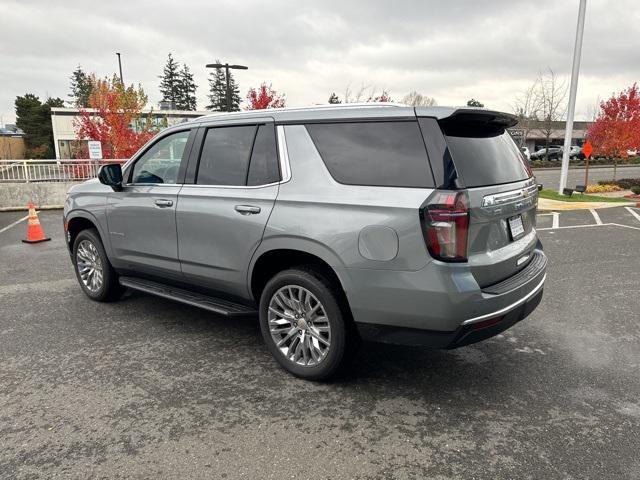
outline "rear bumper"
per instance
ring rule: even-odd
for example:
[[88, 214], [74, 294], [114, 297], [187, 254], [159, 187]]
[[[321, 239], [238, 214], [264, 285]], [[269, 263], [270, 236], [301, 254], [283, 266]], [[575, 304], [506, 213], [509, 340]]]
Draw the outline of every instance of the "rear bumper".
[[363, 340], [385, 343], [424, 347], [438, 349], [451, 349], [475, 343], [489, 338], [499, 334], [525, 318], [538, 307], [543, 295], [543, 289], [541, 288], [530, 297], [518, 305], [509, 310], [472, 323], [464, 323], [454, 332], [444, 332], [394, 326], [377, 325], [364, 323], [357, 323], [358, 330]]
[[366, 339], [394, 343], [431, 346], [437, 348], [451, 348], [478, 341], [496, 334], [523, 319], [533, 311], [540, 301], [546, 278], [547, 259], [540, 247], [532, 251], [532, 261], [520, 272], [497, 284], [480, 288], [468, 267], [462, 264], [444, 264], [432, 262], [423, 269], [415, 272], [349, 270], [345, 272], [351, 288], [345, 288], [354, 318], [362, 337]]

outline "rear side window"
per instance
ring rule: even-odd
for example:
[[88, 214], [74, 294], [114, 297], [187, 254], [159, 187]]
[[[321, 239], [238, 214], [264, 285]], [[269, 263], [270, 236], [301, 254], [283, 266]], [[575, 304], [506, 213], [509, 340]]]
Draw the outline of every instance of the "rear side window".
[[232, 127], [224, 127], [210, 128], [207, 132], [201, 153], [196, 181], [197, 184], [212, 185], [219, 185], [242, 186], [246, 185], [246, 181], [250, 155], [256, 131], [256, 126], [234, 126]]
[[306, 127], [327, 168], [335, 180], [341, 183], [355, 185], [406, 187], [433, 187], [434, 183], [422, 137], [417, 122], [374, 122], [310, 124]]
[[265, 185], [279, 181], [280, 177], [275, 136], [275, 130], [273, 124], [267, 125], [259, 125], [253, 148], [247, 180], [247, 185], [252, 186]]
[[522, 154], [508, 133], [502, 129], [462, 128], [448, 129], [445, 126], [444, 130], [446, 141], [459, 177], [463, 180], [466, 187], [476, 187], [515, 182], [527, 179], [529, 175], [523, 162]]

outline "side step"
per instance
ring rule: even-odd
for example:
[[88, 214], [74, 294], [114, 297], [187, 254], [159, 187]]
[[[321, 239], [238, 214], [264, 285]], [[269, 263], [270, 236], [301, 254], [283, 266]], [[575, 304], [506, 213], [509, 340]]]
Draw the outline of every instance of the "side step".
[[148, 280], [124, 276], [119, 278], [119, 282], [122, 286], [179, 302], [204, 309], [225, 316], [248, 316], [258, 314], [255, 309], [240, 304], [217, 298], [196, 293], [175, 287], [166, 285]]

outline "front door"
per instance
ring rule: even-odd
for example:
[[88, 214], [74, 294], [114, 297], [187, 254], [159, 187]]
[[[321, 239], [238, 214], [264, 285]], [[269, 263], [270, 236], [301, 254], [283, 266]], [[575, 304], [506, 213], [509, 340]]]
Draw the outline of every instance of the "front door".
[[259, 125], [233, 125], [208, 128], [205, 133], [194, 184], [185, 184], [179, 194], [177, 216], [179, 255], [184, 276], [203, 286], [237, 296], [247, 296], [247, 269], [252, 256], [262, 240], [262, 236], [277, 195], [280, 177], [276, 147], [275, 129], [272, 122], [265, 122]]
[[122, 191], [110, 193], [107, 205], [107, 219], [111, 244], [116, 260], [115, 264], [121, 268], [142, 273], [180, 277], [180, 267], [177, 254], [176, 209], [179, 191], [182, 186], [183, 162], [188, 156], [187, 146], [189, 142], [190, 130], [185, 130], [166, 135], [155, 142], [125, 172], [125, 182]]

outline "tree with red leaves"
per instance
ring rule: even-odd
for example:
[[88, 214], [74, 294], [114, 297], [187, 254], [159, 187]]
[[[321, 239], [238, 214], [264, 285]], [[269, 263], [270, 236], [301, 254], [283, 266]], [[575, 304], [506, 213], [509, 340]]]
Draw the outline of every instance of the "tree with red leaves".
[[[139, 85], [137, 89], [132, 85], [126, 88], [116, 75], [111, 79], [97, 79], [92, 75], [91, 80], [93, 88], [88, 100], [88, 105], [91, 110], [81, 109], [79, 117], [73, 121], [76, 132], [79, 139], [97, 140], [101, 142], [103, 157], [107, 159], [128, 159], [156, 133], [152, 127], [150, 115], [145, 119], [141, 117], [141, 112], [147, 102], [147, 96]], [[86, 155], [87, 151], [81, 152]]]
[[632, 86], [600, 104], [600, 115], [589, 129], [587, 137], [592, 143], [595, 155], [618, 158], [627, 158], [627, 150], [633, 150], [640, 147], [640, 93], [635, 82]]
[[263, 82], [258, 89], [252, 88], [248, 91], [247, 97], [248, 103], [247, 109], [252, 110], [276, 108], [281, 108], [285, 106], [285, 94], [280, 95], [272, 88], [271, 84], [268, 85]]

